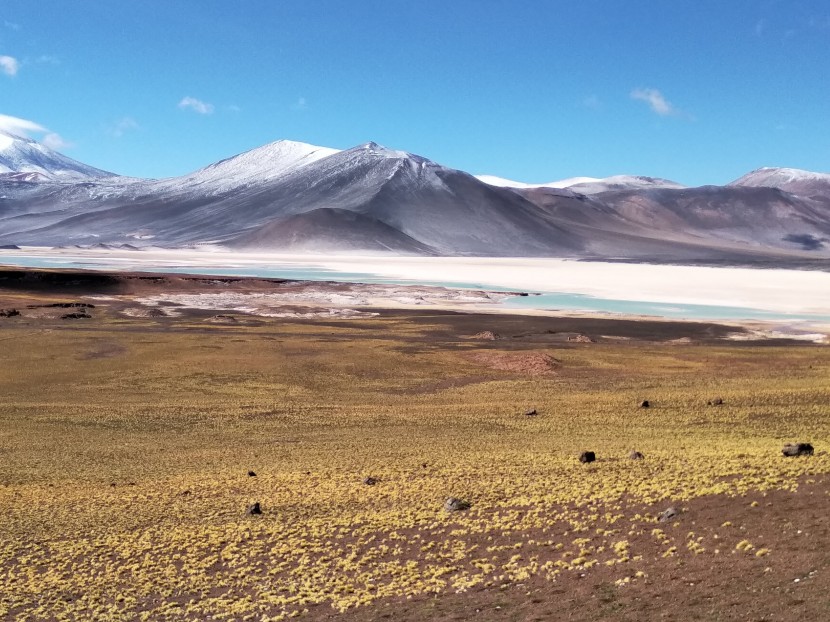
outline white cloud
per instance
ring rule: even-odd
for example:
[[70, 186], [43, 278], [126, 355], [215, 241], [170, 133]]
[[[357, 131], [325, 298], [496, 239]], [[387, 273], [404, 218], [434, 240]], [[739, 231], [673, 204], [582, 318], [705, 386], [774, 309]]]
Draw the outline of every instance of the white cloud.
[[755, 35], [759, 37], [763, 36], [766, 29], [766, 19], [759, 19], [755, 25]]
[[305, 97], [300, 97], [291, 105], [291, 109], [295, 111], [300, 111], [308, 109], [308, 103]]
[[16, 31], [21, 29], [20, 25], [16, 23], [8, 21], [9, 20], [4, 20], [4, 26], [8, 28]]
[[43, 144], [52, 149], [64, 149], [72, 146], [72, 144], [64, 140], [59, 134], [52, 132], [45, 127], [33, 121], [8, 115], [0, 114], [0, 130], [29, 139], [30, 134], [45, 135], [40, 139]]
[[602, 103], [599, 98], [595, 95], [591, 95], [584, 98], [582, 102], [583, 106], [593, 110], [597, 110], [602, 107]]
[[4, 55], [0, 55], [0, 72], [4, 73], [10, 76], [15, 76], [19, 69], [19, 61], [15, 58], [10, 56]]
[[41, 142], [50, 149], [59, 150], [72, 147], [72, 143], [66, 141], [58, 134], [53, 132], [49, 132], [43, 138]]
[[211, 104], [189, 96], [185, 96], [178, 104], [179, 109], [191, 109], [196, 112], [203, 115], [212, 114], [214, 111], [214, 106]]
[[130, 131], [139, 129], [139, 124], [131, 117], [124, 117], [108, 128], [108, 132], [113, 136], [117, 138], [121, 137], [126, 133]]
[[13, 134], [25, 137], [28, 137], [30, 133], [41, 133], [49, 131], [46, 128], [32, 121], [7, 115], [0, 114], [0, 130]]
[[661, 116], [669, 116], [678, 114], [679, 111], [667, 100], [659, 90], [648, 88], [637, 88], [632, 91], [630, 95], [633, 99], [646, 102], [653, 112]]

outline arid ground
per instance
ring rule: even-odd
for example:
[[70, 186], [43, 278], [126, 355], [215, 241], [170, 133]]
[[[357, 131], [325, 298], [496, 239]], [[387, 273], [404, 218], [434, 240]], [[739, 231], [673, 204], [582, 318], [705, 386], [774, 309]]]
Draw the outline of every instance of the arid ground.
[[[314, 288], [381, 299], [353, 286], [203, 277], [4, 270], [0, 275], [0, 406], [0, 619], [17, 620], [569, 620], [822, 620], [830, 618], [830, 347], [788, 340], [735, 341], [739, 328], [717, 324], [507, 315], [431, 310], [331, 307]], [[815, 455], [785, 459], [780, 450], [787, 442], [810, 442]], [[451, 512], [443, 507], [449, 496], [469, 502], [469, 509]], [[596, 462], [580, 463], [582, 451], [595, 451]], [[215, 302], [197, 309], [195, 294]], [[671, 507], [675, 515], [661, 523], [657, 516]]]

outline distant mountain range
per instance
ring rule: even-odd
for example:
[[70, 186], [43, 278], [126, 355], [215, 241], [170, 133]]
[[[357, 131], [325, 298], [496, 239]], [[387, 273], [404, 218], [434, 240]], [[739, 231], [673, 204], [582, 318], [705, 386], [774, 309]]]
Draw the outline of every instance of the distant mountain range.
[[0, 245], [69, 246], [116, 245], [178, 247], [215, 244], [242, 251], [303, 252], [391, 252], [408, 254], [604, 258], [658, 261], [742, 261], [755, 259], [792, 260], [830, 258], [830, 175], [775, 167], [756, 170], [725, 186], [689, 188], [665, 179], [635, 176], [578, 178], [538, 185], [524, 184], [490, 176], [476, 177], [407, 152], [388, 149], [372, 142], [342, 151], [290, 141], [278, 141], [216, 163], [182, 177], [158, 180], [122, 177], [79, 163], [34, 141], [0, 132]]

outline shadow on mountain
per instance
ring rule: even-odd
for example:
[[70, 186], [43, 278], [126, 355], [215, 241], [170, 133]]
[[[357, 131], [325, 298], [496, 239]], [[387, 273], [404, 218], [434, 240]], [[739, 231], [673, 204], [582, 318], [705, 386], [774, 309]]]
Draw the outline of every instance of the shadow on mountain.
[[321, 249], [329, 251], [352, 251], [356, 249], [371, 251], [388, 251], [405, 254], [426, 255], [434, 254], [434, 250], [388, 225], [373, 218], [351, 211], [333, 208], [321, 208], [264, 225], [227, 242], [229, 247], [241, 250], [290, 250], [311, 251]]

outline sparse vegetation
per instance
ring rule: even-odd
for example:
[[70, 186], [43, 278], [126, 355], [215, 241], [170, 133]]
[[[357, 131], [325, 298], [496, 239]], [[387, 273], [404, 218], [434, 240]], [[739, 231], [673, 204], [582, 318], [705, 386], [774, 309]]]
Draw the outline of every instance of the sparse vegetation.
[[[404, 316], [319, 323], [269, 321], [255, 326], [208, 324], [198, 318], [124, 319], [98, 310], [94, 321], [1, 328], [4, 367], [0, 371], [0, 619], [275, 620], [350, 609], [392, 598], [504, 588], [537, 578], [553, 581], [569, 573], [611, 569], [603, 600], [614, 603], [615, 590], [648, 579], [651, 560], [712, 556], [731, 550], [764, 567], [776, 559], [776, 549], [722, 517], [718, 531], [702, 533], [683, 522], [685, 513], [657, 526], [659, 511], [707, 495], [737, 495], [797, 487], [800, 479], [829, 472], [830, 354], [826, 348], [597, 342], [520, 349], [556, 363], [556, 373], [535, 374], [483, 365], [471, 352], [520, 352], [505, 339], [438, 344], [429, 334], [447, 332], [440, 319], [411, 321]], [[817, 448], [814, 456], [786, 459], [779, 447], [806, 438]], [[449, 495], [471, 502], [463, 512], [446, 512], [442, 506]], [[582, 447], [595, 449], [597, 461], [583, 465], [577, 459]], [[644, 460], [629, 460], [630, 447], [647, 448]], [[715, 393], [724, 399], [718, 408], [706, 407], [707, 398]], [[643, 395], [654, 396], [650, 409], [637, 408]], [[525, 404], [533, 404], [541, 415], [524, 417]], [[246, 512], [257, 501], [263, 514]]]

